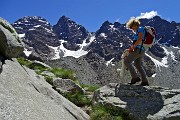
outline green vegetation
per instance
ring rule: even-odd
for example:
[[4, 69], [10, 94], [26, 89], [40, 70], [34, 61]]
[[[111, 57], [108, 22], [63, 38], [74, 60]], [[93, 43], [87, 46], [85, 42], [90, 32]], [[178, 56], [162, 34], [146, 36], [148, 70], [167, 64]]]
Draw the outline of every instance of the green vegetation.
[[10, 28], [11, 27], [4, 25], [1, 21], [0, 24], [1, 25], [5, 28], [7, 29], [12, 33], [14, 33], [14, 30]]
[[87, 95], [79, 93], [80, 92], [75, 91], [73, 92], [66, 92], [62, 94], [63, 96], [72, 102], [79, 107], [88, 106], [91, 104], [91, 100]]
[[86, 91], [86, 93], [84, 94], [80, 93], [77, 91], [62, 93], [61, 94], [76, 105], [80, 107], [85, 106], [90, 106], [91, 104], [92, 98], [88, 97], [88, 95], [92, 95], [95, 90], [99, 88], [99, 86], [86, 85], [82, 84], [81, 83], [81, 87], [85, 89]]
[[121, 112], [121, 111], [114, 108], [110, 106], [106, 105], [102, 105], [98, 104], [99, 105], [96, 105], [92, 107], [92, 112], [91, 110], [90, 116], [91, 120], [129, 120], [131, 119], [127, 118], [127, 114]]
[[85, 89], [86, 91], [93, 92], [99, 88], [101, 87], [97, 85], [89, 85], [81, 84], [81, 87]]
[[28, 67], [31, 63], [32, 65], [32, 62], [28, 60], [25, 59], [25, 58], [19, 57], [21, 58], [17, 58], [18, 62], [22, 65], [24, 65]]
[[36, 73], [45, 77], [45, 80], [52, 85], [52, 82], [53, 78], [49, 76], [42, 73], [43, 71], [47, 71], [51, 72], [57, 77], [59, 77], [65, 79], [70, 79], [76, 81], [77, 81], [75, 77], [75, 73], [73, 71], [57, 67], [58, 68], [50, 68], [46, 67], [39, 63], [35, 63], [31, 61], [21, 57], [16, 59], [18, 60], [18, 62], [22, 65], [24, 65], [31, 69], [35, 70]]
[[51, 72], [57, 77], [59, 77], [65, 79], [70, 79], [75, 81], [76, 80], [75, 75], [75, 73], [71, 70], [64, 69], [62, 68], [57, 67], [50, 70], [50, 72]]
[[53, 78], [50, 76], [44, 75], [45, 79], [49, 84], [53, 85]]

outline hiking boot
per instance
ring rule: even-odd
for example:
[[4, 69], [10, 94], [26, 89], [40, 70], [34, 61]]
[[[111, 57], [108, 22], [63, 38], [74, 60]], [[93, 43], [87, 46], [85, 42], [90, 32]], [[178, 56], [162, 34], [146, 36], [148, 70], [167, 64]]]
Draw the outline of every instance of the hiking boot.
[[131, 85], [136, 83], [137, 82], [141, 81], [141, 80], [138, 76], [137, 78], [133, 78], [132, 77], [131, 82], [127, 83]]
[[148, 81], [143, 81], [143, 83], [142, 81], [140, 85], [143, 86], [149, 86], [149, 85]]

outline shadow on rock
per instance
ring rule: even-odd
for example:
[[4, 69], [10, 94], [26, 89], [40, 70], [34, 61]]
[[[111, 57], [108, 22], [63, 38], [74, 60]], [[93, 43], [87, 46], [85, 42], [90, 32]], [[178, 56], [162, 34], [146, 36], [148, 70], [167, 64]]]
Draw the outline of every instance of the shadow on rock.
[[0, 75], [2, 72], [3, 67], [2, 66], [5, 62], [5, 58], [0, 55]]
[[123, 85], [119, 84], [116, 86], [115, 95], [116, 97], [120, 98], [120, 100], [126, 103], [126, 108], [125, 108], [129, 113], [129, 117], [136, 120], [146, 120], [148, 117], [148, 115], [153, 115], [160, 111], [163, 107], [164, 102], [160, 93], [158, 92], [157, 92], [149, 87], [146, 87], [134, 85]]

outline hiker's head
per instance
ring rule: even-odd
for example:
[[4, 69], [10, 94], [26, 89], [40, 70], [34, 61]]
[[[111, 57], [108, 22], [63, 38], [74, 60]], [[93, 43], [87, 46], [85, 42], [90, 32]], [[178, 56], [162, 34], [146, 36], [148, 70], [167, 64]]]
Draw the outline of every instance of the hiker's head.
[[137, 19], [133, 17], [134, 18], [132, 18], [126, 23], [126, 27], [132, 29], [133, 30], [137, 30], [140, 24], [140, 21]]

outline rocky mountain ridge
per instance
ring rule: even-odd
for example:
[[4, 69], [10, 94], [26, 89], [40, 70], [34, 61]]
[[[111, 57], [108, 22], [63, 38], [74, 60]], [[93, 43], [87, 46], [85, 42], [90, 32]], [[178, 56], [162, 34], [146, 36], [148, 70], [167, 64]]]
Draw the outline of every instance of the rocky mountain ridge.
[[[125, 25], [118, 22], [112, 23], [105, 21], [100, 28], [100, 29], [93, 33], [88, 32], [83, 26], [78, 24], [66, 16], [62, 16], [59, 20], [56, 25], [51, 25], [43, 18], [35, 16], [31, 17], [25, 17], [18, 20], [12, 24], [18, 33], [19, 34], [24, 34], [24, 42], [30, 47], [35, 49], [35, 51], [43, 60], [50, 59], [55, 55], [55, 50], [52, 50], [52, 47], [58, 47], [61, 43], [68, 50], [76, 51], [80, 49], [80, 44], [83, 44], [83, 40], [85, 43], [89, 43], [92, 36], [95, 36], [95, 39], [83, 50], [89, 51], [89, 50], [100, 55], [102, 57], [107, 61], [113, 59], [113, 61], [119, 61], [121, 55], [124, 50], [129, 47], [132, 42], [133, 33], [125, 27]], [[156, 16], [150, 19], [140, 19], [142, 26], [151, 26], [155, 28], [157, 32], [157, 39], [164, 38], [158, 43], [165, 44], [168, 46], [172, 45], [175, 46], [179, 46], [179, 35], [180, 31], [179, 28], [179, 24], [175, 22], [170, 22], [163, 19], [158, 16]], [[156, 45], [150, 52], [156, 56], [162, 58], [164, 55], [160, 46]], [[61, 40], [65, 41], [62, 43], [59, 41]]]

